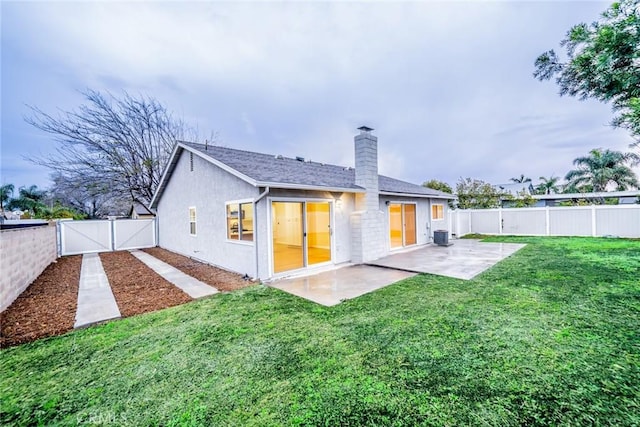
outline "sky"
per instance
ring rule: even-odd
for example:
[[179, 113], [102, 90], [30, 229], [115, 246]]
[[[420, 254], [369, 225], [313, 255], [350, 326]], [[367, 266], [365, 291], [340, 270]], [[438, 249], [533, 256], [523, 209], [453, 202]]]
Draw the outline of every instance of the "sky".
[[463, 176], [500, 184], [513, 177], [565, 176], [575, 158], [600, 147], [628, 152], [632, 140], [626, 132], [609, 127], [612, 114], [609, 104], [560, 96], [554, 81], [538, 82], [533, 76], [535, 58], [548, 49], [556, 49], [571, 25], [595, 21], [610, 3], [601, 1], [479, 2], [158, 2], [23, 2], [1, 1], [1, 184], [47, 188], [50, 171], [25, 159], [54, 152], [56, 140], [23, 121], [31, 105], [53, 114], [78, 108], [84, 101], [81, 92], [89, 88], [118, 96], [125, 92], [154, 97], [198, 132], [202, 140], [216, 133], [216, 143], [224, 146], [353, 167], [353, 139], [359, 126], [368, 125], [378, 137], [380, 174], [418, 183], [434, 178], [453, 185]]

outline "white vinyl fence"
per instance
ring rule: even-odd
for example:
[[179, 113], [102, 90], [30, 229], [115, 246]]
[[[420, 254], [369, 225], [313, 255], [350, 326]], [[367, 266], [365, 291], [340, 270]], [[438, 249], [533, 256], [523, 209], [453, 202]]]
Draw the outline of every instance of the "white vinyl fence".
[[520, 208], [461, 210], [451, 210], [449, 219], [451, 234], [460, 237], [469, 233], [490, 234], [552, 236], [612, 236], [634, 238], [640, 238], [640, 205], [602, 205], [559, 207]]
[[60, 256], [67, 255], [111, 251], [150, 247], [156, 246], [156, 232], [155, 219], [134, 219], [130, 220], [95, 220], [73, 221], [62, 221], [58, 222], [59, 244], [59, 252]]

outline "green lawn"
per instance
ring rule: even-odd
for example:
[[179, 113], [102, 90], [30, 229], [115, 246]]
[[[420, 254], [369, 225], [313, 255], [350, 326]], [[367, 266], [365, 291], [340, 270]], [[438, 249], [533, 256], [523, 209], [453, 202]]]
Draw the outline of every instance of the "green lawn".
[[492, 238], [496, 241], [527, 242], [528, 246], [470, 282], [423, 274], [329, 309], [263, 286], [255, 287], [9, 349], [0, 352], [0, 424], [74, 424], [78, 423], [148, 425], [455, 425], [640, 425], [640, 241], [584, 238]]

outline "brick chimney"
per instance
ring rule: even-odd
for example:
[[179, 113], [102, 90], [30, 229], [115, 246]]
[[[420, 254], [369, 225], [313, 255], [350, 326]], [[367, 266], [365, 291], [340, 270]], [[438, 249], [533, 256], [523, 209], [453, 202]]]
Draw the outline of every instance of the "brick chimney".
[[386, 224], [384, 213], [381, 211], [379, 199], [377, 138], [371, 134], [372, 128], [364, 126], [357, 129], [361, 132], [354, 138], [355, 156], [355, 184], [365, 189], [365, 193], [357, 193], [355, 199], [355, 211], [350, 215], [351, 237], [351, 261], [355, 263], [362, 263], [376, 259], [385, 254]]
[[355, 184], [366, 189], [365, 197], [360, 200], [362, 204], [355, 209], [364, 211], [379, 210], [379, 202], [378, 165], [377, 142], [377, 137], [371, 134], [372, 129], [366, 126], [358, 127], [360, 134], [355, 136], [354, 140], [355, 152]]

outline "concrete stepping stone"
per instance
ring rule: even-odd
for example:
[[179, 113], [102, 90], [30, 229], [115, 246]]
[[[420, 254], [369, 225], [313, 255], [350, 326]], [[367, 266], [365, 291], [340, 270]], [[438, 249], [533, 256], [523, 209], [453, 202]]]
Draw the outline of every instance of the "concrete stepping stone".
[[218, 293], [217, 289], [190, 276], [145, 252], [137, 250], [133, 250], [129, 252], [161, 276], [179, 288], [186, 293], [192, 298], [196, 299], [211, 295]]
[[76, 314], [74, 328], [79, 328], [88, 326], [96, 323], [122, 317], [120, 312], [98, 254], [94, 253], [83, 255], [82, 261]]

